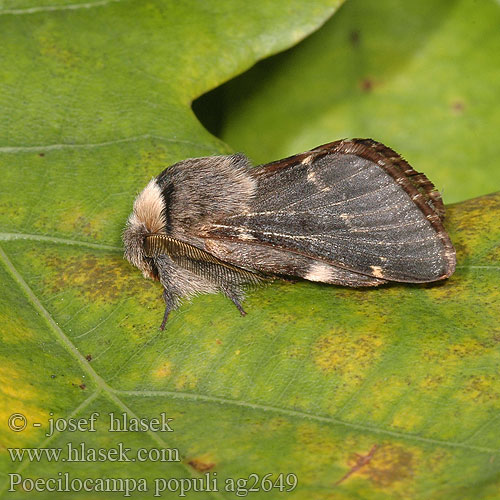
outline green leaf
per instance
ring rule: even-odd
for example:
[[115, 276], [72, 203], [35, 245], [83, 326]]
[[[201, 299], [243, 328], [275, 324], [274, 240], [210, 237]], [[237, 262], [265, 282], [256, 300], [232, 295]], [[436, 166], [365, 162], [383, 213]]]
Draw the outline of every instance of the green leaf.
[[298, 47], [262, 63], [240, 78], [229, 84], [224, 93], [219, 92], [217, 101], [226, 103], [220, 136], [237, 150], [245, 152], [257, 162], [264, 163], [288, 156], [340, 138], [370, 137], [385, 143], [404, 155], [416, 169], [426, 172], [443, 194], [447, 202], [459, 201], [500, 189], [500, 170], [498, 166], [498, 131], [500, 127], [500, 31], [500, 4], [493, 0], [474, 2], [467, 0], [422, 0], [417, 2], [353, 0], [346, 3], [326, 25]]
[[[5, 119], [0, 123], [0, 276], [0, 336], [0, 496], [10, 498], [111, 498], [111, 492], [25, 492], [8, 493], [9, 473], [40, 480], [72, 478], [120, 478], [127, 480], [144, 478], [150, 491], [133, 493], [133, 498], [153, 498], [155, 479], [217, 478], [219, 492], [192, 493], [193, 498], [240, 498], [224, 489], [226, 479], [295, 473], [299, 483], [292, 493], [254, 491], [252, 498], [496, 498], [500, 442], [497, 430], [499, 404], [498, 253], [500, 195], [485, 197], [449, 207], [447, 224], [458, 252], [459, 268], [448, 282], [433, 286], [389, 286], [372, 290], [355, 290], [304, 282], [273, 284], [251, 293], [245, 306], [249, 314], [242, 319], [228, 299], [215, 295], [198, 297], [173, 313], [164, 332], [157, 330], [164, 310], [158, 285], [146, 280], [122, 258], [120, 235], [135, 194], [151, 177], [176, 159], [231, 150], [200, 127], [189, 107], [193, 98], [253, 64], [256, 60], [292, 44], [317, 27], [334, 9], [336, 2], [291, 2], [285, 7], [267, 2], [222, 2], [100, 1], [76, 4], [61, 0], [56, 4], [5, 2], [0, 17], [1, 86], [0, 105]], [[65, 458], [68, 442], [79, 449], [82, 442], [89, 449], [113, 450], [121, 441], [133, 457], [139, 448], [154, 449], [145, 462], [13, 461], [8, 448], [62, 448]], [[109, 412], [140, 418], [172, 417], [173, 432], [109, 432]], [[98, 411], [96, 430], [61, 431], [47, 437], [48, 418], [87, 418]], [[14, 412], [27, 416], [27, 428], [15, 433], [5, 423]], [[173, 459], [178, 448], [181, 461], [162, 462], [156, 449], [166, 449], [164, 458]], [[164, 496], [178, 499], [178, 491]]]

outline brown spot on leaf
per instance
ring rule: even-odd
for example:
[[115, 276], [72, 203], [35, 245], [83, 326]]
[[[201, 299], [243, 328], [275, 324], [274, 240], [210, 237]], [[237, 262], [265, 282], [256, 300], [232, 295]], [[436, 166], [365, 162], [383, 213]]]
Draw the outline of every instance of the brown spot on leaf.
[[[365, 466], [359, 469], [358, 474], [364, 476], [372, 482], [379, 486], [385, 487], [412, 477], [413, 473], [413, 454], [402, 447], [398, 445], [387, 444], [377, 448], [377, 452]], [[356, 454], [351, 459], [350, 465], [356, 462]]]
[[374, 84], [373, 80], [369, 78], [366, 78], [361, 81], [361, 90], [364, 92], [368, 93], [372, 91], [374, 86]]
[[342, 478], [338, 480], [335, 484], [338, 485], [347, 479], [352, 475], [370, 462], [378, 446], [375, 443], [367, 454], [363, 455], [355, 453], [352, 458], [355, 460], [351, 468]]
[[80, 384], [79, 387], [80, 389], [85, 390], [86, 388], [86, 384]]
[[87, 354], [85, 357], [86, 360], [90, 362], [92, 360], [92, 356], [91, 354]]
[[463, 113], [463, 112], [465, 108], [465, 104], [464, 102], [460, 100], [456, 100], [451, 104], [451, 108], [454, 114], [458, 115]]
[[39, 153], [38, 157], [39, 156], [40, 157], [44, 157], [45, 155], [45, 153]]
[[195, 458], [188, 461], [188, 464], [196, 470], [201, 473], [206, 472], [212, 469], [216, 464], [212, 462], [205, 461], [204, 459], [200, 458]]
[[349, 40], [352, 46], [355, 47], [359, 46], [360, 38], [360, 32], [357, 30], [352, 30], [349, 35]]

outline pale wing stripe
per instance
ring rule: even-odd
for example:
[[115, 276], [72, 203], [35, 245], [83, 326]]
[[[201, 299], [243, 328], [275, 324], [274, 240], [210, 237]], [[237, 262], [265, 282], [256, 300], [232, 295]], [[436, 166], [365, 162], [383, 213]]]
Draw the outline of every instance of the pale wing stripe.
[[419, 229], [428, 226], [425, 224], [417, 224], [414, 222], [408, 222], [410, 223], [381, 226], [349, 228], [349, 233], [360, 233], [384, 231], [405, 227], [412, 226]]
[[[349, 213], [342, 214], [342, 218], [346, 218], [353, 219], [360, 218], [377, 214], [381, 214], [387, 212], [389, 212], [394, 209], [400, 207], [399, 203], [391, 205], [386, 206], [385, 204], [378, 209], [374, 209], [368, 210], [363, 212]], [[410, 207], [406, 207], [408, 212]], [[402, 213], [400, 212], [397, 214], [399, 215]]]
[[[278, 211], [271, 211], [255, 212], [238, 214], [226, 217], [226, 220], [241, 217], [239, 218], [250, 217], [268, 215], [309, 215], [316, 217], [334, 217], [334, 215], [326, 214], [318, 214], [314, 212], [310, 211], [290, 211], [281, 209]], [[368, 210], [364, 212], [359, 212], [351, 214], [347, 213], [346, 214], [342, 214], [343, 218], [357, 218], [371, 215], [381, 213], [388, 212], [393, 209], [399, 207], [399, 204], [394, 204], [389, 206], [382, 206], [381, 208], [373, 210]], [[325, 208], [328, 208], [329, 204], [325, 204]]]
[[[244, 213], [229, 216], [224, 219], [229, 219], [241, 217], [257, 216], [264, 215], [275, 215], [292, 213], [294, 212], [287, 212], [289, 211], [284, 212], [278, 211], [280, 212], [270, 211], [266, 211], [262, 212]], [[222, 227], [232, 227], [230, 226], [219, 226]], [[301, 212], [297, 212], [295, 213], [299, 213]]]
[[[368, 255], [380, 257], [380, 255], [363, 251], [363, 252], [358, 251], [357, 248], [359, 243], [367, 243], [376, 245], [378, 244], [382, 245], [386, 243], [382, 242], [378, 242], [369, 240], [355, 240], [353, 243], [352, 239], [337, 237], [333, 235], [327, 235], [335, 240], [333, 243], [329, 243], [329, 247], [337, 247], [345, 250], [345, 247], [339, 247], [335, 245], [335, 241], [339, 240], [351, 242], [356, 246], [349, 250], [360, 255]], [[316, 238], [317, 235], [294, 235], [282, 233], [278, 233], [267, 231], [249, 231], [255, 234], [270, 235], [293, 240], [306, 240], [315, 241], [323, 244], [326, 242], [322, 239]], [[430, 260], [435, 257], [422, 257], [422, 258], [411, 256], [398, 256], [398, 259], [411, 260]], [[423, 240], [410, 240], [398, 243], [396, 242], [386, 244], [388, 245], [401, 245], [419, 242], [420, 241], [426, 241], [434, 238], [427, 238]], [[231, 229], [245, 229], [246, 232], [250, 232], [245, 228], [235, 228], [234, 226], [220, 225], [214, 225], [214, 226]], [[293, 248], [281, 248], [284, 250], [293, 250]], [[322, 237], [326, 235], [318, 235]]]
[[[352, 242], [356, 244], [368, 244], [382, 246], [401, 246], [426, 242], [431, 240], [435, 240], [435, 236], [430, 236], [425, 238], [419, 239], [415, 239], [407, 240], [400, 242], [392, 242], [372, 240], [360, 239], [354, 239], [347, 237], [343, 237], [339, 235], [320, 235], [326, 237], [335, 241], [343, 241]], [[323, 240], [317, 240], [318, 241], [325, 241]]]

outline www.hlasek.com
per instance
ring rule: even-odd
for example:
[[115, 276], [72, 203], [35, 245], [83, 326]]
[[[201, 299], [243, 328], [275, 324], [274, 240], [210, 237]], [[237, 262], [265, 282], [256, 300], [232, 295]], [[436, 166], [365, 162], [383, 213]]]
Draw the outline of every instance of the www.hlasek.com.
[[9, 492], [14, 492], [19, 490], [30, 492], [86, 492], [117, 492], [122, 493], [124, 497], [130, 497], [136, 492], [151, 492], [153, 497], [161, 497], [164, 492], [175, 493], [180, 497], [185, 497], [188, 493], [217, 492], [221, 491], [234, 493], [237, 497], [245, 497], [250, 493], [263, 492], [292, 492], [298, 484], [297, 476], [293, 473], [285, 474], [281, 473], [277, 474], [270, 473], [262, 475], [252, 473], [246, 478], [228, 478], [220, 481], [216, 472], [206, 472], [203, 477], [179, 478], [167, 478], [161, 477], [152, 479], [142, 478], [81, 478], [73, 477], [68, 473], [59, 472], [57, 477], [41, 478], [23, 478], [20, 474], [14, 473], [9, 474]]
[[118, 442], [115, 447], [105, 448], [97, 448], [89, 447], [84, 441], [77, 444], [68, 441], [65, 447], [59, 448], [9, 448], [8, 451], [12, 462], [21, 462], [25, 460], [31, 462], [38, 462], [42, 461], [53, 462], [177, 462], [181, 461], [179, 450], [175, 448], [140, 448], [135, 451], [125, 446], [123, 442]]

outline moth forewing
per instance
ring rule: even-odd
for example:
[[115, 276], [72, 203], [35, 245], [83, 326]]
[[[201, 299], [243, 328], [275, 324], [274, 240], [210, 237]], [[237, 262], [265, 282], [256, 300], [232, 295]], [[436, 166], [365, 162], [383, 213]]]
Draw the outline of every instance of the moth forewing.
[[[304, 255], [353, 272], [384, 280], [408, 282], [428, 282], [448, 277], [454, 270], [455, 252], [439, 216], [442, 211], [442, 202], [436, 190], [392, 150], [372, 140], [337, 141], [317, 148], [308, 155], [303, 154], [257, 168], [258, 187], [252, 211], [231, 216], [214, 224], [209, 236], [216, 238], [244, 239], [255, 244], [268, 245]], [[297, 269], [296, 275], [304, 277], [304, 269]]]
[[455, 252], [442, 223], [444, 208], [440, 195], [425, 175], [417, 172], [392, 149], [369, 139], [355, 139], [326, 144], [307, 152], [254, 168], [243, 155], [194, 158], [177, 163], [154, 178], [137, 198], [124, 234], [125, 257], [149, 276], [158, 277], [164, 288], [166, 306], [163, 327], [170, 311], [179, 305], [180, 298], [203, 293], [224, 292], [243, 314], [242, 304], [246, 285], [260, 283], [267, 276], [297, 276], [308, 280], [355, 287], [379, 285], [388, 281], [427, 282], [448, 278], [455, 269]]

